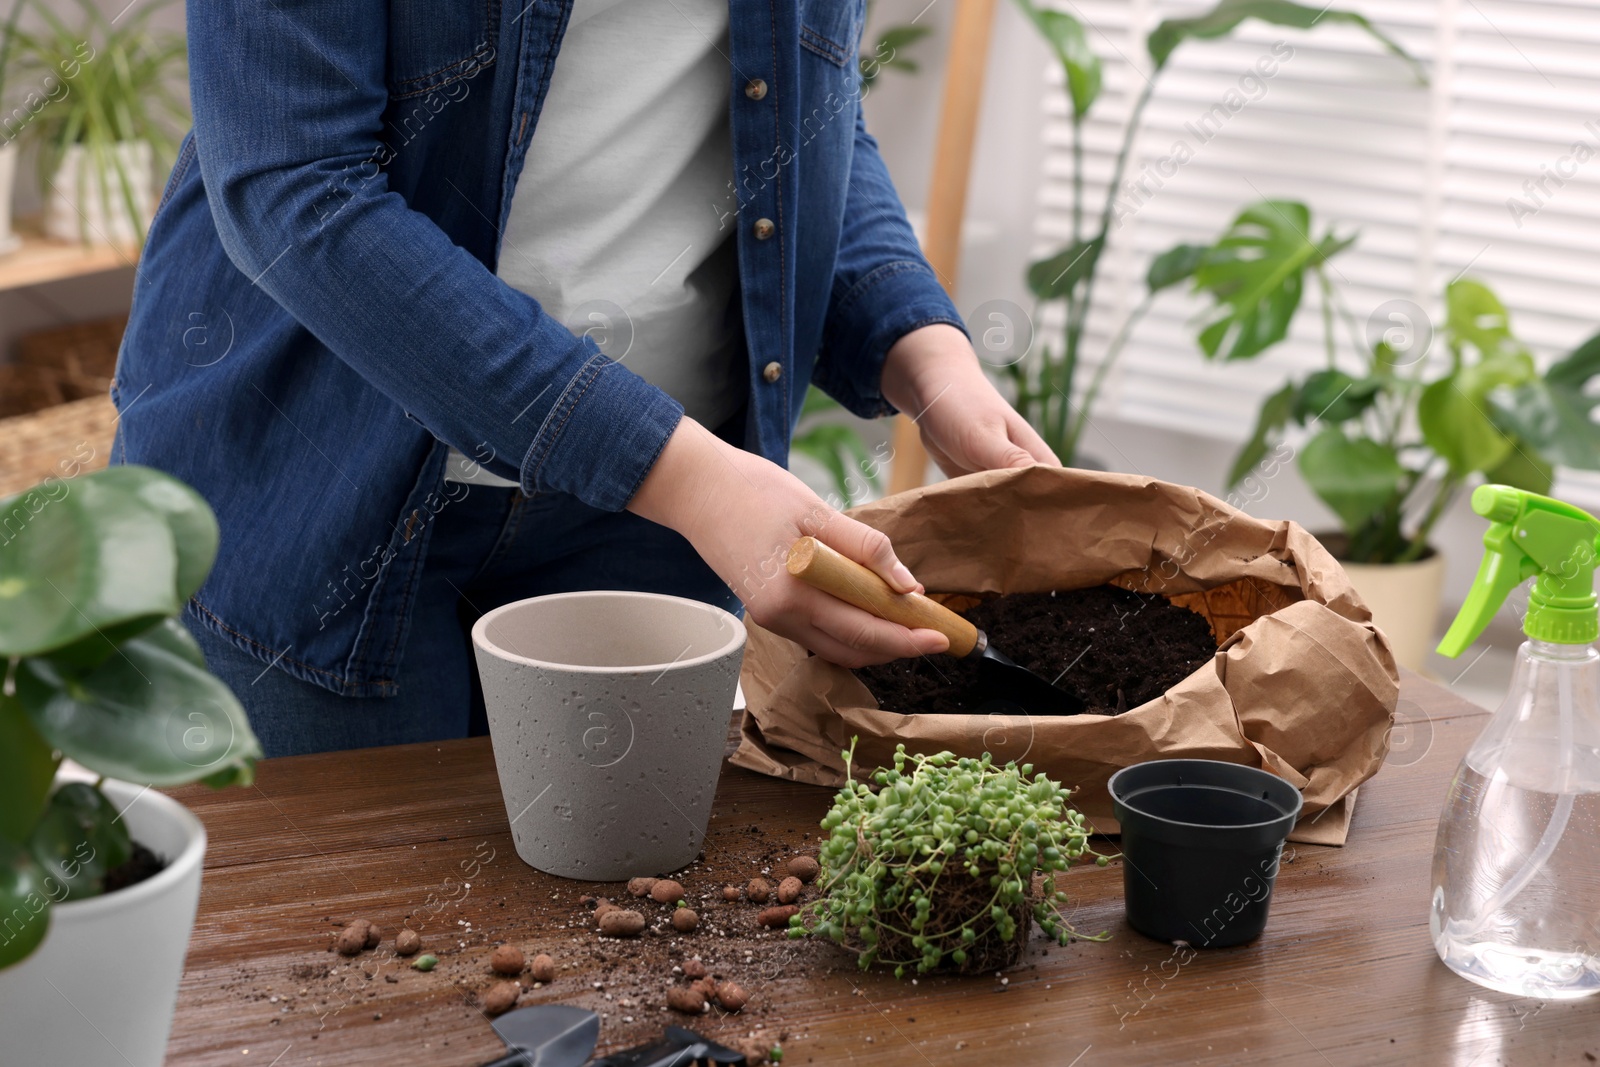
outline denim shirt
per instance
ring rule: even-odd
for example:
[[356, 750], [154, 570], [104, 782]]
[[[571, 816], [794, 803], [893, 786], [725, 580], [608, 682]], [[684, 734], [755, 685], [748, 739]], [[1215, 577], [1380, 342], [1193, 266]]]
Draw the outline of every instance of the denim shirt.
[[[188, 17], [194, 129], [184, 141], [147, 240], [113, 389], [120, 416], [114, 459], [164, 468], [194, 485], [214, 507], [223, 530], [219, 563], [188, 609], [202, 624], [296, 676], [350, 696], [391, 695], [434, 517], [468, 486], [442, 478], [449, 445], [531, 494], [564, 493], [607, 511], [625, 507], [679, 421], [682, 407], [494, 276], [503, 230], [568, 18], [572, 0], [189, 0]], [[730, 113], [735, 165], [723, 200], [705, 207], [736, 230], [749, 392], [745, 447], [782, 464], [808, 379], [864, 417], [890, 413], [879, 387], [886, 350], [913, 328], [961, 321], [918, 249], [876, 146], [862, 124], [856, 59], [864, 0], [731, 0]]]

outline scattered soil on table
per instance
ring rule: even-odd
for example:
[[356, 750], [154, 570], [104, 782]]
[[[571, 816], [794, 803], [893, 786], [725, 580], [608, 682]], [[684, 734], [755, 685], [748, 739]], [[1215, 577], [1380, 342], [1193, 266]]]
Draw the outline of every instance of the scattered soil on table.
[[138, 842], [133, 842], [131, 857], [125, 863], [106, 873], [104, 880], [104, 892], [108, 893], [135, 885], [161, 872], [167, 865], [166, 861]]
[[[1115, 715], [1156, 698], [1214, 656], [1217, 645], [1207, 620], [1196, 612], [1175, 605], [1159, 594], [1142, 594], [1108, 585], [1072, 591], [1007, 594], [988, 599], [961, 614], [987, 633], [992, 645], [1020, 664], [1082, 697], [1090, 714]], [[937, 656], [893, 661], [855, 671], [884, 709], [907, 713], [967, 713], [976, 711], [987, 695], [978, 687], [978, 664]]]
[[[714, 861], [705, 855], [661, 884], [670, 903], [654, 899], [641, 884], [558, 882], [536, 918], [503, 896], [479, 897], [476, 890], [462, 893], [460, 914], [476, 914], [479, 920], [447, 919], [436, 909], [324, 917], [314, 928], [315, 954], [284, 969], [278, 982], [244, 981], [251, 1000], [266, 1000], [285, 1022], [308, 1013], [319, 1029], [338, 1017], [388, 1023], [416, 1015], [416, 1004], [403, 1012], [385, 990], [412, 996], [420, 986], [473, 1019], [529, 1004], [562, 1003], [593, 1009], [602, 1017], [602, 1052], [659, 1040], [666, 1025], [682, 1025], [745, 1052], [782, 1045], [804, 1027], [794, 1016], [786, 991], [835, 972], [856, 973], [855, 958], [824, 938], [789, 939], [786, 906], [778, 927], [764, 926], [760, 917], [774, 909], [741, 891], [758, 878], [772, 895], [791, 875], [800, 887], [797, 904], [817, 897], [815, 837], [798, 826], [780, 836], [752, 826], [720, 829]], [[419, 972], [397, 954], [390, 932], [376, 948], [348, 958], [335, 951], [341, 933], [370, 924], [389, 931], [415, 930], [423, 953], [439, 957], [431, 972]], [[626, 937], [606, 937], [597, 928], [596, 915], [606, 910], [635, 912], [644, 919], [643, 930]], [[496, 954], [510, 967], [510, 948], [532, 962], [513, 979], [493, 969]], [[698, 917], [694, 930], [676, 929], [674, 916], [691, 908]], [[519, 886], [531, 879], [508, 867]], [[495, 862], [516, 862], [509, 853]], [[736, 886], [732, 900], [723, 891]]]

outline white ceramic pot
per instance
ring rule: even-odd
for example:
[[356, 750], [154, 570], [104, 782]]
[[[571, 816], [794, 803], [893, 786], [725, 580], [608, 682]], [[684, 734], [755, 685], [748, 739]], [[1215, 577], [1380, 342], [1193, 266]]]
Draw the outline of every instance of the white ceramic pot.
[[0, 255], [10, 252], [20, 245], [22, 239], [12, 231], [12, 205], [16, 168], [19, 151], [14, 141], [0, 145]]
[[120, 174], [108, 164], [102, 175], [95, 159], [80, 145], [68, 146], [56, 174], [49, 180], [44, 219], [44, 231], [51, 237], [94, 245], [129, 245], [138, 243], [149, 224], [153, 206], [152, 155], [148, 141], [119, 142], [112, 150], [128, 180], [128, 191], [138, 210], [137, 220], [130, 213]]
[[1428, 653], [1435, 644], [1435, 631], [1446, 568], [1445, 557], [1436, 551], [1428, 557], [1411, 563], [1381, 564], [1341, 563], [1355, 588], [1371, 611], [1375, 624], [1388, 636], [1397, 662], [1402, 666], [1421, 672]]
[[499, 779], [517, 854], [534, 868], [560, 876], [605, 881], [673, 871], [693, 861], [704, 840], [719, 775], [746, 637], [744, 623], [724, 610], [689, 599], [636, 592], [598, 591], [557, 594], [515, 602], [490, 611], [477, 622], [472, 633]]
[[86, 1067], [115, 1064], [124, 1067], [160, 1067], [163, 1061], [199, 894], [206, 835], [201, 822], [181, 805], [162, 794], [120, 782], [106, 782], [103, 790], [127, 821], [132, 838], [168, 861], [165, 870], [135, 885], [103, 896], [53, 906], [48, 934], [36, 951], [20, 964], [0, 972], [0, 1066], [13, 1067]]

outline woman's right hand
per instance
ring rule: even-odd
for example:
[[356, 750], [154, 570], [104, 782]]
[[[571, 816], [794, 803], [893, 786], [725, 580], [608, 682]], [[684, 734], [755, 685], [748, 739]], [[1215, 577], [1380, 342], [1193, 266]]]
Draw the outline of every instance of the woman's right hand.
[[921, 591], [921, 587], [895, 555], [888, 536], [834, 510], [794, 475], [767, 460], [723, 442], [693, 420], [684, 417], [627, 507], [631, 512], [669, 527], [686, 537], [711, 568], [734, 590], [755, 622], [842, 666], [854, 667], [947, 650], [947, 638], [932, 629], [909, 629], [880, 619], [789, 576], [785, 564], [790, 545], [808, 534], [879, 574], [899, 592]]

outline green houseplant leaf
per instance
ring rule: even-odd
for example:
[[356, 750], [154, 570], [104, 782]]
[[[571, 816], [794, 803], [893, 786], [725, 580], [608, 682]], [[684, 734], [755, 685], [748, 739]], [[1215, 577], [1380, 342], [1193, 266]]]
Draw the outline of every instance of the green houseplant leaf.
[[1216, 301], [1198, 338], [1203, 351], [1210, 358], [1238, 359], [1252, 357], [1284, 339], [1302, 296], [1305, 271], [1348, 246], [1351, 240], [1338, 240], [1329, 235], [1316, 242], [1310, 238], [1310, 211], [1303, 203], [1268, 200], [1252, 204], [1239, 214], [1223, 237], [1212, 247], [1194, 271], [1195, 289], [1209, 294]]
[[1102, 236], [1069, 245], [1050, 257], [1032, 263], [1027, 270], [1027, 282], [1031, 292], [1041, 300], [1064, 299], [1081, 282], [1092, 274], [1104, 243]]
[[1210, 250], [1210, 245], [1179, 244], [1154, 258], [1146, 274], [1146, 283], [1149, 292], [1153, 294], [1191, 278]]
[[34, 489], [0, 503], [0, 515], [21, 520], [14, 534], [0, 546], [0, 656], [27, 656], [55, 650], [96, 634], [121, 627], [144, 628], [177, 611], [184, 601], [178, 596], [176, 547], [172, 530], [162, 515], [132, 495], [104, 483], [98, 473]]
[[85, 782], [72, 782], [63, 785], [52, 795], [28, 842], [29, 851], [43, 871], [66, 887], [66, 899], [73, 900], [99, 895], [103, 891], [105, 875], [127, 861], [132, 856], [132, 843], [126, 824], [121, 821], [115, 808], [100, 790]]
[[1097, 55], [1090, 49], [1084, 24], [1078, 19], [1062, 11], [1039, 8], [1029, 0], [1018, 0], [1019, 5], [1054, 51], [1065, 72], [1069, 96], [1076, 116], [1080, 118], [1087, 113], [1099, 95], [1102, 87], [1102, 65]]
[[1512, 450], [1512, 440], [1491, 417], [1490, 392], [1499, 388], [1522, 386], [1537, 377], [1532, 359], [1524, 353], [1492, 356], [1433, 382], [1423, 389], [1417, 405], [1418, 421], [1425, 443], [1447, 461], [1453, 475], [1460, 476], [1493, 468], [1503, 462]]
[[59, 762], [52, 748], [38, 735], [16, 698], [0, 693], [0, 838], [19, 845], [25, 842], [44, 807]]
[[24, 847], [0, 838], [0, 969], [8, 967], [27, 957], [46, 936], [50, 920], [50, 896], [47, 890], [44, 873]]
[[1343, 371], [1324, 369], [1309, 375], [1301, 387], [1294, 409], [1294, 418], [1302, 424], [1318, 421], [1330, 423], [1341, 423], [1358, 417], [1373, 406], [1385, 385], [1380, 378], [1355, 378]]
[[1264, 459], [1269, 450], [1271, 439], [1277, 436], [1288, 423], [1297, 400], [1300, 387], [1291, 382], [1267, 398], [1262, 404], [1252, 435], [1236, 456], [1228, 475], [1226, 489], [1233, 489]]
[[1450, 284], [1446, 291], [1446, 333], [1453, 351], [1459, 357], [1464, 345], [1470, 345], [1485, 357], [1495, 355], [1515, 343], [1509, 324], [1509, 313], [1497, 296], [1483, 284], [1472, 279], [1461, 279]]
[[10, 539], [0, 544], [0, 655], [35, 655], [50, 652], [63, 663], [89, 667], [109, 656], [119, 641], [145, 631], [164, 617], [175, 614], [198, 589], [214, 562], [220, 534], [209, 506], [191, 488], [155, 470], [136, 466], [117, 466], [19, 495], [0, 504]]
[[209, 782], [248, 784], [261, 751], [241, 706], [227, 686], [186, 657], [169, 650], [169, 638], [138, 638], [123, 643], [115, 654], [85, 674], [63, 674], [56, 665], [44, 660], [25, 660], [17, 674], [17, 696], [42, 738], [97, 774], [159, 786], [187, 783], [203, 777]]
[[1164, 20], [1147, 38], [1147, 48], [1156, 68], [1163, 68], [1174, 51], [1184, 40], [1217, 38], [1229, 34], [1245, 19], [1253, 18], [1272, 24], [1301, 29], [1312, 29], [1320, 23], [1343, 23], [1356, 26], [1368, 33], [1387, 50], [1410, 64], [1420, 83], [1426, 81], [1421, 66], [1404, 48], [1358, 13], [1293, 3], [1288, 0], [1221, 0], [1209, 11], [1196, 17]]
[[1302, 475], [1315, 494], [1339, 517], [1347, 532], [1353, 536], [1370, 518], [1398, 495], [1406, 474], [1394, 449], [1364, 437], [1351, 439], [1341, 429], [1330, 427], [1315, 436], [1301, 449], [1298, 462]]
[[1504, 461], [1495, 467], [1484, 472], [1489, 483], [1502, 484], [1540, 494], [1549, 493], [1554, 481], [1554, 468], [1526, 442], [1516, 441]]

